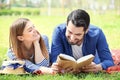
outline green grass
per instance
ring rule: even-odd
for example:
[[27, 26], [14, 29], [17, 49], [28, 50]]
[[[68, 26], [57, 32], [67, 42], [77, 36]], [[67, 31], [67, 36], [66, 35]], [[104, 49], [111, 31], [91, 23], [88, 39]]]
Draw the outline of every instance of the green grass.
[[83, 73], [75, 75], [73, 74], [67, 74], [59, 75], [61, 74], [53, 75], [30, 75], [32, 74], [28, 75], [0, 75], [0, 80], [120, 80], [120, 76], [119, 78], [120, 74], [120, 73], [110, 74], [103, 73], [99, 73], [95, 74], [91, 73], [87, 74], [89, 73]]
[[120, 80], [120, 76], [119, 78], [120, 74], [120, 73], [111, 74], [101, 73], [94, 74], [92, 73], [86, 74], [88, 73], [82, 73], [80, 74], [75, 75], [73, 74], [69, 74], [59, 75], [61, 74], [53, 75], [30, 75], [32, 74], [28, 75], [0, 75], [0, 80]]
[[[49, 41], [51, 44], [51, 38], [54, 27], [61, 23], [65, 22], [66, 20], [66, 16], [64, 15], [57, 16], [59, 15], [45, 16], [46, 15], [40, 16], [36, 16], [30, 15], [32, 16], [26, 16], [23, 15], [19, 16], [0, 16], [0, 65], [5, 58], [6, 60], [6, 53], [9, 46], [9, 28], [13, 21], [20, 17], [24, 17], [28, 18], [33, 22], [40, 32], [41, 34], [45, 34], [49, 37]], [[93, 24], [100, 27], [102, 29], [106, 36], [110, 49], [120, 49], [120, 33], [119, 29], [120, 23], [120, 15], [118, 15], [114, 12], [108, 11], [110, 12], [106, 12], [106, 14], [95, 14], [91, 12], [89, 12], [91, 17], [91, 24]], [[34, 80], [64, 80], [68, 79], [66, 80], [120, 80], [120, 73], [110, 74], [102, 73], [92, 74], [88, 74], [80, 73], [82, 74], [75, 75], [71, 74], [59, 75], [53, 75], [55, 76], [49, 75], [43, 75], [39, 76], [27, 75], [22, 76], [10, 75], [0, 75], [0, 80]]]

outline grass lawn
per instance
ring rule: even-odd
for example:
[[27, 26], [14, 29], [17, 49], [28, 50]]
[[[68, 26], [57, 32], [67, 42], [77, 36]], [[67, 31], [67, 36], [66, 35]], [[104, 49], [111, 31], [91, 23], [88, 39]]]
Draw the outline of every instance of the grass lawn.
[[[0, 65], [5, 58], [6, 60], [6, 53], [9, 46], [9, 27], [13, 21], [20, 17], [24, 17], [28, 18], [33, 22], [40, 32], [40, 33], [45, 34], [49, 37], [49, 41], [51, 44], [51, 40], [52, 32], [55, 26], [66, 21], [66, 16], [54, 16], [56, 15], [50, 16], [34, 16], [30, 15], [32, 16], [0, 16], [0, 48]], [[106, 36], [110, 49], [120, 49], [120, 30], [119, 32], [120, 26], [120, 15], [115, 14], [115, 12], [108, 12], [105, 14], [94, 14], [90, 12], [91, 20], [91, 24], [93, 24], [100, 27], [102, 29]], [[0, 75], [0, 80], [67, 80], [65, 79], [70, 80], [120, 80], [120, 73], [110, 74], [108, 74], [100, 72], [100, 73], [95, 74], [91, 73], [87, 74], [83, 73], [76, 75], [71, 74], [59, 75], [43, 75], [39, 76], [27, 75], [18, 76], [20, 75]]]

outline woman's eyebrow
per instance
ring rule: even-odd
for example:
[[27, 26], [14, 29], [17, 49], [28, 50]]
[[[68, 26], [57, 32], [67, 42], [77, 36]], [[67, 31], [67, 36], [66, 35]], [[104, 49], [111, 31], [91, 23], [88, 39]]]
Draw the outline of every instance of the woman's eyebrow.
[[33, 28], [34, 27], [30, 27], [26, 30], [29, 30]]

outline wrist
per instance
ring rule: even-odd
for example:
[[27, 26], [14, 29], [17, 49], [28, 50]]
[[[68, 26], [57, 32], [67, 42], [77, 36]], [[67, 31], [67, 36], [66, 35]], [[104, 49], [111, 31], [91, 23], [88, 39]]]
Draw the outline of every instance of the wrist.
[[33, 42], [34, 46], [36, 45], [40, 45], [39, 42], [40, 41], [35, 41]]
[[99, 64], [98, 65], [100, 71], [103, 70], [102, 66], [103, 65]]

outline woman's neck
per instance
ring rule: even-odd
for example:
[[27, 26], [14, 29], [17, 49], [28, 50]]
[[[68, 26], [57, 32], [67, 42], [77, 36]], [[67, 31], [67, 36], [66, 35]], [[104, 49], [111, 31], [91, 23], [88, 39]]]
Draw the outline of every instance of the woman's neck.
[[33, 44], [31, 43], [33, 42], [26, 42], [28, 41], [24, 42], [23, 43], [27, 50], [30, 50], [31, 49]]
[[29, 57], [29, 58], [34, 55], [34, 48], [33, 43], [27, 42], [23, 42], [22, 50], [23, 50], [25, 56]]

